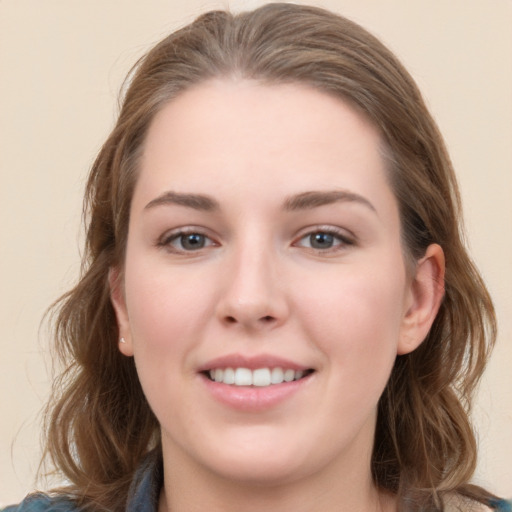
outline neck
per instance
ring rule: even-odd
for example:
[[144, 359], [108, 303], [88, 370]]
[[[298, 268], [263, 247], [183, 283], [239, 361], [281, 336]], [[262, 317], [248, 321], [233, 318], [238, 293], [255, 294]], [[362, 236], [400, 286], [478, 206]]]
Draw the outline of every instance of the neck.
[[236, 480], [213, 474], [204, 467], [191, 466], [186, 458], [177, 457], [173, 449], [172, 458], [167, 457], [164, 449], [164, 485], [160, 501], [159, 512], [202, 512], [206, 509], [210, 512], [259, 512], [267, 507], [275, 512], [293, 511], [299, 512], [391, 512], [396, 510], [395, 498], [379, 491], [372, 482], [369, 461], [364, 470], [361, 462], [348, 464], [345, 468], [336, 467], [307, 475], [295, 480], [272, 482], [251, 482]]

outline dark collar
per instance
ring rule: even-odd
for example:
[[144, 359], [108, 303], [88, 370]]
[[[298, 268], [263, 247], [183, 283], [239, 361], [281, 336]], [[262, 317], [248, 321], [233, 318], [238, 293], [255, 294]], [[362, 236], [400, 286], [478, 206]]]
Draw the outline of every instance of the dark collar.
[[160, 494], [163, 484], [163, 465], [160, 450], [156, 449], [149, 453], [138, 468], [134, 475], [128, 494], [126, 512], [157, 512]]
[[[163, 465], [161, 449], [155, 449], [145, 457], [135, 473], [129, 490], [125, 512], [158, 512], [158, 507], [160, 494], [163, 484]], [[490, 501], [489, 505], [495, 510], [499, 512], [512, 512], [512, 502], [497, 499]], [[57, 510], [55, 507], [51, 510]]]

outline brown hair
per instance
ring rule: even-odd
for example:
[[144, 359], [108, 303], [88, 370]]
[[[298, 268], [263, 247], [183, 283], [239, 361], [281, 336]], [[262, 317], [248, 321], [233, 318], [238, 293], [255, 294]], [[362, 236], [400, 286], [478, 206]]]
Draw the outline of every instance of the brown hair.
[[122, 264], [128, 228], [130, 202], [137, 177], [137, 164], [147, 130], [156, 112], [181, 91], [213, 77], [234, 76], [270, 84], [300, 82], [350, 102], [380, 129], [392, 185], [399, 204], [405, 252], [412, 260], [418, 259], [432, 242], [442, 245], [446, 259], [446, 295], [428, 337], [415, 352], [398, 357], [380, 403], [372, 463], [373, 478], [377, 486], [397, 494], [407, 510], [442, 510], [443, 493], [455, 491], [483, 502], [488, 493], [468, 484], [476, 464], [476, 443], [468, 418], [472, 394], [485, 365], [496, 331], [493, 307], [482, 280], [468, 256], [461, 238], [460, 201], [452, 166], [442, 138], [411, 77], [388, 49], [364, 29], [347, 19], [318, 8], [278, 3], [237, 15], [219, 11], [210, 12], [161, 41], [135, 67], [129, 77], [118, 121], [95, 161], [87, 185], [84, 207], [87, 235], [82, 274], [78, 285], [61, 299], [56, 318], [56, 347], [67, 368], [55, 385], [55, 400], [48, 408], [47, 455], [72, 484], [65, 491], [93, 509], [123, 510], [130, 478], [142, 457], [160, 442], [158, 424], [143, 395], [132, 359], [121, 355], [117, 347], [118, 335], [108, 282], [109, 268]]

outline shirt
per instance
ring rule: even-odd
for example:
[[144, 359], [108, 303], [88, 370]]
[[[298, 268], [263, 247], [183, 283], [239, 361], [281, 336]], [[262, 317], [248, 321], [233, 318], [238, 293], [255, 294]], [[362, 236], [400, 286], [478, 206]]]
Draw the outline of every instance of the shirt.
[[[157, 512], [160, 493], [163, 483], [163, 467], [160, 455], [156, 452], [151, 452], [143, 461], [135, 473], [127, 496], [126, 512]], [[79, 512], [79, 507], [70, 499], [62, 497], [50, 497], [44, 494], [39, 493], [30, 495], [18, 505], [10, 506], [0, 512]], [[512, 502], [501, 500], [494, 500], [488, 504], [494, 510], [498, 512], [512, 512]]]

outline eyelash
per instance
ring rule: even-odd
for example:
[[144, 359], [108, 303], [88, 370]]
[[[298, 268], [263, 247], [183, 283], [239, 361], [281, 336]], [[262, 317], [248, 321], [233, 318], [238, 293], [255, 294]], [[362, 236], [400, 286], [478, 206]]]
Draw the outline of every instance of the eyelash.
[[[331, 226], [324, 227], [320, 226], [313, 229], [309, 228], [307, 232], [303, 233], [292, 245], [296, 247], [302, 247], [318, 254], [327, 254], [340, 251], [350, 246], [356, 245], [353, 237], [347, 236], [346, 232]], [[166, 233], [157, 241], [157, 246], [162, 247], [175, 254], [190, 254], [197, 253], [206, 248], [220, 245], [201, 230], [193, 227], [189, 228], [182, 228], [177, 231]], [[310, 239], [316, 235], [325, 235], [332, 237], [334, 245], [327, 248], [310, 247], [300, 244], [304, 240]], [[192, 235], [196, 235], [203, 238], [206, 245], [197, 248], [187, 249], [183, 247], [183, 238]], [[181, 240], [181, 248], [173, 247], [173, 242]]]
[[[293, 245], [306, 248], [318, 254], [327, 254], [340, 251], [350, 246], [355, 246], [355, 241], [353, 237], [347, 235], [346, 231], [330, 226], [320, 226], [313, 229], [309, 229], [306, 233], [302, 234]], [[320, 248], [301, 246], [300, 242], [307, 239], [311, 240], [314, 235], [327, 235], [333, 238], [335, 246], [325, 248]]]
[[[156, 246], [165, 248], [170, 252], [178, 254], [193, 253], [198, 252], [202, 249], [209, 247], [218, 245], [207, 235], [202, 230], [192, 227], [188, 228], [182, 228], [177, 231], [174, 231], [170, 233], [165, 233], [157, 242]], [[177, 248], [172, 245], [173, 242], [180, 241], [183, 243], [183, 238], [192, 235], [196, 235], [200, 237], [203, 237], [207, 244], [207, 245], [194, 249], [185, 249], [181, 243], [182, 248]]]

